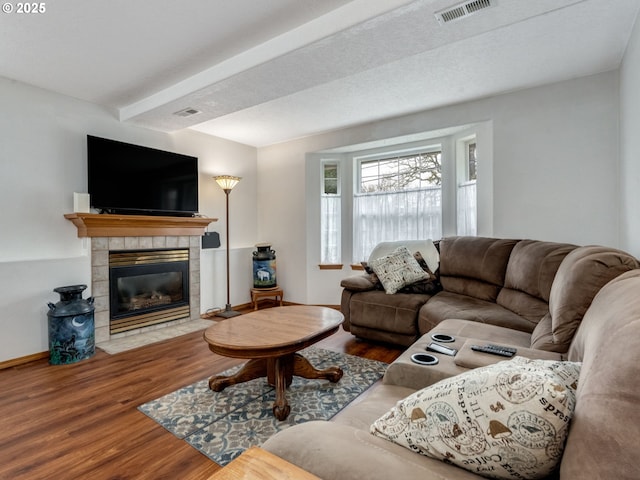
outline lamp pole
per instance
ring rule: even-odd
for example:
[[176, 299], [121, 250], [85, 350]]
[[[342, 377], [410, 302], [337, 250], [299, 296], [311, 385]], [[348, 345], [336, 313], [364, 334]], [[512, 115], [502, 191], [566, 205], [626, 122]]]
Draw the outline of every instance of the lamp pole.
[[229, 226], [229, 196], [231, 191], [241, 178], [227, 175], [213, 177], [215, 180], [225, 193], [226, 201], [226, 270], [227, 292], [227, 302], [224, 310], [215, 315], [221, 317], [228, 318], [240, 315], [240, 313], [232, 309], [230, 302], [230, 275]]

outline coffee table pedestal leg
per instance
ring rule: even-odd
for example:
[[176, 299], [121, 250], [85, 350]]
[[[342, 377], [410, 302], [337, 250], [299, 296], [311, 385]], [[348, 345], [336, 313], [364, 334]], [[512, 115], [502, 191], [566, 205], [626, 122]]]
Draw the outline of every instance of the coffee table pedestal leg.
[[209, 380], [209, 388], [214, 391], [222, 391], [228, 386], [248, 381], [256, 378], [267, 377], [269, 384], [275, 386], [276, 398], [273, 407], [274, 416], [279, 420], [285, 420], [290, 413], [290, 406], [287, 401], [285, 391], [291, 384], [293, 375], [309, 379], [326, 379], [334, 383], [338, 382], [343, 376], [343, 370], [337, 367], [330, 367], [326, 369], [317, 369], [304, 357], [297, 353], [274, 358], [249, 360], [236, 374], [229, 376], [212, 376]]
[[331, 367], [321, 370], [314, 367], [305, 357], [297, 353], [293, 355], [293, 375], [309, 379], [326, 379], [333, 383], [337, 383], [343, 376], [343, 371], [338, 367]]
[[230, 376], [212, 376], [209, 380], [209, 388], [214, 391], [219, 392], [232, 385], [249, 381], [258, 378], [267, 376], [267, 371], [268, 363], [266, 359], [252, 359], [247, 362], [238, 372]]
[[288, 416], [290, 412], [290, 407], [287, 401], [285, 393], [286, 388], [290, 386], [294, 375], [304, 378], [311, 379], [326, 379], [334, 383], [338, 382], [343, 376], [343, 371], [337, 367], [332, 367], [321, 370], [314, 367], [306, 358], [299, 354], [295, 353], [274, 359], [273, 362], [269, 362], [270, 366], [268, 376], [269, 383], [275, 386], [276, 390], [276, 399], [273, 406], [273, 412], [275, 417], [279, 420], [285, 420]]
[[269, 378], [269, 383], [275, 386], [276, 394], [276, 398], [273, 407], [274, 416], [281, 421], [286, 419], [290, 412], [290, 406], [287, 401], [285, 393], [286, 388], [291, 384], [292, 376], [291, 362], [289, 356], [274, 358], [273, 365], [273, 370], [270, 370], [270, 375], [276, 378]]

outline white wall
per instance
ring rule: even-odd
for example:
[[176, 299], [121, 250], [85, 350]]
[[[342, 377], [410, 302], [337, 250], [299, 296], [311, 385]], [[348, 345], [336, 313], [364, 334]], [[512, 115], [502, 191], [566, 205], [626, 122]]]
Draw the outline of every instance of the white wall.
[[228, 141], [190, 130], [174, 133], [175, 149], [182, 153], [198, 156], [200, 176], [199, 191], [199, 208], [202, 215], [219, 220], [210, 224], [209, 231], [217, 231], [220, 235], [221, 247], [216, 249], [205, 249], [201, 251], [201, 308], [202, 312], [217, 308], [224, 308], [226, 301], [226, 201], [224, 192], [213, 179], [213, 176], [225, 174], [239, 176], [241, 180], [229, 195], [230, 297], [232, 306], [250, 302], [249, 292], [252, 285], [252, 255], [253, 247], [256, 242], [257, 221], [256, 198], [257, 181], [256, 162], [256, 148]]
[[478, 212], [487, 225], [492, 225], [492, 231], [484, 230], [481, 234], [501, 237], [530, 238], [581, 244], [619, 245], [618, 226], [618, 72], [609, 72], [589, 77], [521, 91], [315, 136], [258, 149], [258, 232], [260, 237], [268, 237], [278, 251], [278, 274], [288, 300], [301, 303], [338, 304], [340, 299], [339, 279], [352, 274], [346, 267], [341, 271], [319, 271], [319, 238], [307, 238], [306, 224], [320, 219], [305, 219], [305, 155], [311, 152], [471, 123], [489, 121], [493, 130], [492, 195], [493, 210]]
[[[0, 78], [0, 226], [0, 361], [47, 351], [46, 302], [57, 300], [53, 287], [74, 283], [89, 283], [88, 243], [76, 237], [76, 228], [62, 216], [72, 210], [72, 191], [86, 191], [86, 133], [199, 156], [201, 169], [200, 208], [203, 214], [220, 219], [211, 227], [222, 235], [222, 249], [202, 251], [202, 310], [223, 306], [226, 301], [224, 195], [210, 177], [217, 174], [232, 174], [244, 177], [230, 195], [231, 237], [231, 304], [249, 302], [251, 254], [255, 242], [270, 242], [277, 254], [278, 283], [285, 288], [285, 300], [302, 303], [339, 304], [339, 280], [352, 271], [319, 271], [319, 238], [307, 236], [307, 215], [305, 159], [306, 153], [474, 122], [491, 122], [493, 135], [492, 208], [479, 213], [493, 229], [482, 234], [622, 247], [638, 255], [640, 220], [634, 211], [640, 201], [640, 147], [636, 133], [640, 126], [639, 97], [635, 89], [640, 77], [638, 28], [637, 24], [620, 74], [612, 72], [392, 119], [258, 149], [191, 132], [170, 135], [124, 125], [112, 113], [100, 107]], [[622, 187], [622, 217], [618, 216], [620, 205], [618, 186]], [[621, 171], [618, 164], [619, 144], [622, 158]], [[622, 129], [618, 131], [619, 113]]]
[[626, 50], [620, 72], [620, 159], [621, 225], [620, 232], [622, 248], [640, 258], [640, 216], [638, 212], [640, 205], [640, 91], [638, 87], [640, 83], [640, 17], [638, 17]]
[[[249, 254], [243, 246], [255, 244], [256, 237], [256, 149], [192, 132], [182, 132], [172, 135], [120, 124], [113, 113], [98, 106], [45, 91], [0, 77], [0, 286], [0, 362], [48, 350], [47, 321], [47, 302], [57, 302], [59, 297], [51, 290], [57, 286], [90, 282], [89, 241], [77, 239], [77, 229], [62, 216], [73, 210], [73, 191], [86, 192], [86, 135], [90, 134], [198, 156], [201, 170], [200, 209], [204, 215], [221, 218], [211, 228], [220, 232], [224, 243], [224, 194], [210, 177], [215, 174], [235, 174], [244, 177], [231, 199], [231, 233], [233, 251], [231, 267], [240, 273], [232, 278], [233, 304], [248, 302], [251, 276]], [[202, 309], [225, 305], [226, 289], [224, 274], [225, 262], [216, 260], [224, 251], [203, 251], [201, 269], [205, 274], [201, 280]]]

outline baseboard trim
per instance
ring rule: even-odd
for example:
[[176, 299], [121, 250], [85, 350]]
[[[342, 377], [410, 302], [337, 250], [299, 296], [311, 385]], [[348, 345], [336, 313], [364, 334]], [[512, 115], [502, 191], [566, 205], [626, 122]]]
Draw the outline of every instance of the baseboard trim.
[[46, 352], [41, 352], [14, 359], [9, 360], [0, 362], [0, 370], [22, 365], [35, 361], [44, 359], [49, 358], [49, 351], [44, 351]]
[[[49, 351], [45, 351], [5, 361], [0, 362], [0, 370], [23, 365], [35, 361], [49, 358]], [[246, 313], [253, 310], [253, 303], [247, 303], [239, 305], [233, 307], [234, 310], [240, 311]], [[209, 314], [202, 314], [200, 318], [209, 319], [215, 319], [215, 313], [211, 313]], [[318, 306], [322, 306], [333, 309], [340, 310], [340, 305], [315, 305]], [[300, 304], [285, 301], [282, 305], [300, 305]]]

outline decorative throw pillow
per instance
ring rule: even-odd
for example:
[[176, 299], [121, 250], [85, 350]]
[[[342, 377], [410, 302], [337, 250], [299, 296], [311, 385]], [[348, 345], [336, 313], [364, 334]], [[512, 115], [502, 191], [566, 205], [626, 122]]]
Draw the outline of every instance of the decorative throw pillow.
[[[419, 251], [412, 254], [422, 269], [427, 273], [428, 277], [424, 280], [419, 281], [408, 285], [397, 291], [401, 293], [434, 294], [442, 290], [442, 287], [437, 274], [433, 273], [430, 269], [427, 263]], [[373, 270], [368, 263], [363, 261], [361, 264], [368, 277], [369, 281], [374, 284], [376, 289], [384, 290], [384, 288]]]
[[426, 240], [403, 240], [383, 242], [378, 243], [371, 252], [367, 262], [371, 263], [375, 259], [385, 256], [391, 253], [397, 248], [401, 246], [405, 246], [413, 253], [420, 251], [431, 271], [434, 272], [438, 271], [440, 258], [438, 249], [435, 244], [430, 238]]
[[369, 265], [377, 276], [384, 288], [387, 294], [393, 294], [403, 287], [418, 281], [427, 279], [429, 276], [420, 266], [407, 247], [400, 246], [390, 254], [370, 261]]
[[500, 479], [536, 479], [546, 477], [556, 469], [560, 461], [575, 403], [575, 392], [581, 363], [544, 360], [531, 360], [519, 356], [510, 360], [475, 369], [442, 381], [416, 392], [398, 403], [371, 426], [371, 433], [408, 448], [418, 453], [454, 464], [482, 476]]
[[400, 293], [434, 294], [440, 291], [442, 287], [437, 275], [431, 271], [427, 263], [419, 251], [412, 254], [422, 269], [427, 273], [428, 277], [425, 279], [411, 284], [404, 287], [399, 290]]

